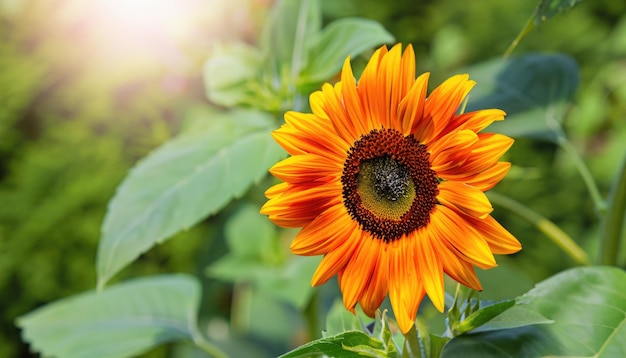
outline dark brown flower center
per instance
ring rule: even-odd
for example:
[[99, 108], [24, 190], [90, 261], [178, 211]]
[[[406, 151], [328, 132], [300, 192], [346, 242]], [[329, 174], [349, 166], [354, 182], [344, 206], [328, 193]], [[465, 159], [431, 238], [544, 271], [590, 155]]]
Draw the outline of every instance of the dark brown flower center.
[[358, 139], [349, 150], [342, 174], [344, 204], [351, 217], [359, 223], [363, 230], [367, 231], [375, 237], [386, 242], [391, 242], [428, 224], [431, 211], [437, 203], [438, 185], [439, 181], [435, 172], [430, 168], [429, 155], [425, 146], [421, 144], [412, 136], [405, 137], [398, 131], [391, 129], [376, 129]]

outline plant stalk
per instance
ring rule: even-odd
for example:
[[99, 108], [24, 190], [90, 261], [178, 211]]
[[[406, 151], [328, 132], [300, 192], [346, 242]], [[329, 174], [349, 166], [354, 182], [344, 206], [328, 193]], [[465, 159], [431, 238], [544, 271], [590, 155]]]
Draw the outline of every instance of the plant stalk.
[[593, 201], [596, 212], [601, 217], [606, 212], [607, 206], [606, 202], [600, 193], [596, 183], [588, 168], [579, 154], [569, 140], [564, 136], [559, 136], [558, 143], [563, 150], [571, 157], [585, 184], [590, 194]]
[[602, 222], [600, 230], [600, 251], [599, 260], [602, 265], [618, 265], [621, 238], [624, 228], [624, 219], [626, 208], [626, 156], [625, 156], [619, 169], [611, 189], [608, 202], [608, 208]]

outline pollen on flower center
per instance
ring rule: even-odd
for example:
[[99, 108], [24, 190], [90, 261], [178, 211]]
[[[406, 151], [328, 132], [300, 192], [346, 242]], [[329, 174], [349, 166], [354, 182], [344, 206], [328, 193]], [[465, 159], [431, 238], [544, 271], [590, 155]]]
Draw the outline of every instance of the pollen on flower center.
[[387, 156], [372, 159], [361, 164], [359, 176], [363, 174], [367, 166], [373, 177], [373, 186], [377, 194], [385, 198], [390, 201], [396, 201], [401, 198], [406, 196], [412, 183], [409, 176], [408, 169], [403, 165], [398, 164], [396, 160]]
[[342, 174], [344, 204], [350, 216], [375, 237], [389, 243], [426, 225], [430, 220], [430, 213], [437, 203], [438, 185], [439, 181], [435, 172], [430, 168], [429, 155], [425, 146], [421, 144], [412, 136], [405, 137], [398, 131], [391, 129], [376, 129], [358, 139], [349, 150]]

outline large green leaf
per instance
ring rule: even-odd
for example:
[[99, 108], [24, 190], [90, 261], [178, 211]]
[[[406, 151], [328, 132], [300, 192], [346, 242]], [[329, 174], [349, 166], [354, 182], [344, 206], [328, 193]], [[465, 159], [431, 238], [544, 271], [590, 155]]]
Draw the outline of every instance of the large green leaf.
[[279, 0], [275, 4], [261, 38], [261, 48], [267, 57], [268, 73], [272, 78], [271, 82], [276, 84], [281, 83], [286, 74], [293, 82], [306, 64], [307, 58], [306, 54], [307, 46], [306, 42], [315, 37], [321, 28], [321, 11], [319, 0]]
[[472, 356], [489, 357], [531, 357], [551, 355], [586, 357], [626, 357], [626, 277], [626, 271], [612, 267], [585, 267], [572, 269], [556, 275], [542, 282], [517, 300], [525, 304], [519, 306], [553, 321], [553, 324], [528, 326], [517, 328], [462, 335], [454, 338], [444, 348], [442, 357]]
[[477, 85], [471, 93], [466, 111], [489, 108], [500, 108], [507, 112], [506, 120], [491, 125], [488, 130], [502, 133], [515, 137], [532, 137], [556, 141], [561, 134], [561, 124], [569, 102], [575, 93], [579, 82], [578, 68], [576, 63], [571, 57], [560, 54], [531, 54], [520, 57], [492, 60], [467, 69], [471, 78], [477, 81]]
[[181, 135], [156, 150], [137, 164], [120, 186], [115, 196], [110, 203], [104, 222], [97, 257], [98, 286], [102, 287], [112, 276], [154, 245], [191, 226], [208, 215], [217, 211], [235, 197], [242, 195], [251, 185], [265, 176], [269, 167], [284, 155], [269, 133], [274, 125], [272, 117], [260, 112], [239, 110], [224, 113], [211, 118], [206, 118], [207, 126]]
[[196, 318], [200, 297], [200, 285], [194, 277], [183, 275], [169, 275], [133, 280], [111, 287], [101, 292], [88, 292], [54, 302], [17, 319], [17, 324], [22, 330], [23, 339], [31, 344], [32, 348], [45, 356], [72, 358], [93, 357], [126, 357], [135, 356], [155, 346], [169, 341], [182, 340], [192, 340], [198, 336]]
[[227, 281], [235, 282], [248, 281], [271, 296], [292, 304], [299, 308], [304, 308], [313, 291], [310, 280], [321, 258], [286, 255], [279, 239], [276, 226], [269, 221], [266, 216], [260, 214], [258, 206], [248, 204], [241, 207], [227, 222], [225, 233], [230, 252], [225, 255], [208, 267], [207, 272], [210, 276]]
[[380, 23], [370, 20], [354, 18], [346, 18], [337, 20], [326, 26], [316, 39], [312, 41], [308, 50], [308, 66], [301, 72], [299, 83], [313, 83], [327, 80], [338, 73], [347, 56], [355, 56], [375, 46], [394, 41], [394, 37], [382, 27]]
[[214, 47], [203, 68], [203, 73], [206, 95], [210, 101], [221, 106], [230, 107], [240, 104], [253, 104], [261, 94], [261, 91], [256, 90], [255, 85], [259, 78], [259, 74], [262, 64], [263, 59], [259, 50], [244, 43], [233, 42]]
[[356, 358], [366, 356], [373, 357], [386, 357], [384, 344], [380, 340], [376, 339], [361, 331], [348, 331], [329, 337], [323, 338], [310, 342], [283, 355], [279, 358], [293, 358], [316, 357], [325, 356], [341, 358]]

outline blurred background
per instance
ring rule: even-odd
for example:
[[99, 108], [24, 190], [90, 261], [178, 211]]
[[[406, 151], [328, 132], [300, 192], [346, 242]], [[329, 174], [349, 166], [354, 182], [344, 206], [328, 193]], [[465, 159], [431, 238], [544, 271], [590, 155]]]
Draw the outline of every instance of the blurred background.
[[[184, 128], [189, 110], [207, 104], [201, 69], [215, 44], [237, 40], [255, 45], [272, 0], [56, 0], [0, 0], [0, 357], [34, 357], [20, 338], [13, 319], [46, 303], [95, 287], [94, 262], [102, 219], [115, 189], [136, 161]], [[605, 193], [625, 152], [626, 134], [626, 2], [618, 0], [587, 1], [535, 29], [521, 43], [515, 53], [536, 51], [563, 52], [573, 56], [581, 67], [581, 85], [564, 123], [567, 132]], [[532, 14], [536, 5], [533, 1], [439, 0], [382, 2], [374, 0], [322, 0], [324, 22], [349, 15], [377, 20], [402, 43], [415, 45], [419, 72], [431, 71], [433, 86], [468, 65], [501, 56]], [[201, 320], [214, 335], [222, 331], [250, 344], [251, 350], [273, 356], [309, 340], [295, 309], [281, 306], [284, 329], [263, 331], [277, 322], [263, 322], [262, 314], [251, 309], [249, 318], [231, 326], [234, 284], [206, 277], [205, 267], [229, 251], [224, 241], [224, 222], [228, 209], [150, 251], [119, 275], [116, 280], [156, 273], [187, 272], [203, 278], [204, 294]], [[509, 195], [557, 223], [595, 258], [597, 217], [587, 191], [573, 165], [554, 144], [520, 138], [507, 155], [515, 166], [495, 190]], [[512, 297], [526, 291], [536, 282], [575, 264], [538, 231], [521, 219], [496, 206], [495, 216], [523, 243], [524, 251], [511, 257], [499, 258], [500, 268], [481, 274], [487, 299]], [[170, 344], [147, 353], [152, 357], [186, 356], [186, 349]], [[322, 288], [336, 296], [336, 281]]]

